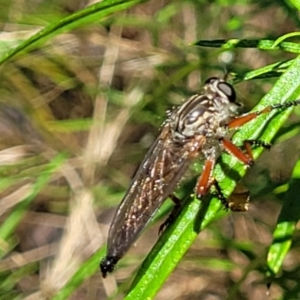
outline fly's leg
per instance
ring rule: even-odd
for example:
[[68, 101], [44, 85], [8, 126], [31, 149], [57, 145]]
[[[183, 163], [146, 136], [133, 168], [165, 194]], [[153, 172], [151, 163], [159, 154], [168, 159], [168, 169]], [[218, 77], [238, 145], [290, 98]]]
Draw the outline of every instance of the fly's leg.
[[[215, 159], [212, 155], [212, 157], [208, 158], [205, 162], [202, 173], [199, 179], [198, 180], [195, 190], [196, 195], [198, 199], [202, 199], [207, 193], [212, 185], [219, 186], [215, 178], [213, 176], [212, 178], [212, 173], [215, 163]], [[161, 234], [167, 226], [175, 220], [181, 210], [182, 207], [181, 202], [176, 196], [172, 195], [170, 195], [171, 200], [175, 203], [175, 205], [171, 213], [166, 220], [159, 228], [159, 234]], [[218, 197], [220, 200], [224, 205], [226, 208], [227, 203], [226, 199], [222, 192], [220, 188], [219, 189], [215, 189], [218, 190]]]
[[244, 144], [244, 147], [248, 156], [253, 160], [253, 157], [252, 150], [251, 146], [262, 147], [265, 149], [270, 150], [272, 145], [261, 140], [257, 140], [253, 139], [255, 140], [245, 140], [243, 144]]
[[[224, 149], [228, 152], [234, 156], [248, 167], [252, 166], [254, 162], [251, 146], [257, 146], [265, 148], [269, 150], [271, 148], [271, 144], [265, 142], [260, 140], [244, 140], [244, 146], [246, 153], [243, 152], [240, 148], [235, 145], [229, 140], [225, 139], [221, 139], [220, 142]], [[223, 194], [221, 189], [216, 179], [213, 183], [215, 187], [218, 197], [226, 209], [230, 209], [234, 211], [245, 211], [248, 207], [249, 197], [247, 196], [245, 203], [242, 205], [229, 204], [227, 200]]]
[[207, 159], [205, 162], [202, 173], [198, 180], [195, 190], [196, 196], [198, 199], [202, 199], [207, 193], [214, 182], [215, 180], [216, 179], [212, 178], [212, 173], [215, 163], [215, 159], [213, 158], [207, 158]]
[[213, 159], [207, 159], [204, 166], [203, 171], [198, 181], [196, 188], [196, 194], [198, 199], [200, 199], [204, 197], [207, 193], [212, 185], [214, 186], [217, 194], [217, 196], [220, 201], [224, 206], [226, 210], [229, 208], [227, 200], [222, 191], [216, 178], [212, 177], [212, 173], [214, 165], [215, 160]]
[[217, 196], [217, 197], [223, 205], [226, 211], [230, 208], [227, 199], [224, 195], [220, 186], [217, 180], [214, 178], [213, 184], [215, 188]]
[[239, 160], [245, 164], [247, 166], [252, 166], [254, 162], [251, 146], [257, 146], [262, 147], [269, 150], [271, 148], [271, 144], [265, 142], [260, 140], [245, 140], [244, 143], [244, 147], [246, 151], [246, 153], [243, 152], [240, 148], [235, 145], [229, 140], [225, 139], [221, 139], [221, 143], [225, 150], [234, 156]]
[[300, 105], [300, 100], [293, 100], [295, 101], [291, 101], [281, 104], [276, 104], [268, 106], [265, 108], [259, 111], [246, 114], [238, 117], [233, 120], [228, 124], [228, 128], [238, 128], [254, 119], [260, 115], [271, 112], [273, 110], [279, 109], [280, 110], [284, 110], [291, 107], [295, 106]]
[[218, 198], [224, 206], [224, 207], [226, 211], [230, 209], [231, 211], [240, 212], [244, 212], [248, 210], [249, 206], [250, 197], [249, 195], [249, 191], [240, 185], [237, 185], [235, 189], [231, 195], [228, 199], [223, 195], [222, 190], [218, 182], [215, 179], [214, 184], [214, 185], [217, 195]]
[[170, 195], [169, 197], [174, 203], [175, 204], [171, 212], [165, 221], [160, 225], [158, 234], [161, 235], [164, 230], [165, 230], [167, 226], [173, 222], [179, 214], [179, 211], [180, 213], [182, 207], [180, 199], [178, 198], [174, 195]]
[[[197, 193], [197, 197], [200, 199], [207, 193], [211, 186], [214, 186], [216, 193], [217, 197], [224, 206], [225, 210], [229, 209], [233, 211], [244, 211], [248, 210], [249, 202], [249, 195], [248, 191], [238, 199], [229, 202], [227, 198], [224, 195], [220, 186], [218, 182], [215, 178], [211, 176], [214, 164], [212, 160], [206, 160], [203, 172], [198, 181], [196, 189]], [[253, 160], [245, 154], [237, 147], [234, 145], [233, 149], [229, 149], [234, 153], [237, 154], [239, 158], [240, 158], [250, 166]], [[264, 145], [263, 141], [262, 143], [258, 143]], [[228, 145], [232, 145], [229, 142]]]
[[234, 156], [240, 161], [249, 167], [253, 165], [254, 162], [252, 152], [250, 145], [246, 143], [246, 154], [238, 147], [231, 142], [230, 140], [226, 139], [221, 139], [220, 143], [224, 148], [225, 150]]

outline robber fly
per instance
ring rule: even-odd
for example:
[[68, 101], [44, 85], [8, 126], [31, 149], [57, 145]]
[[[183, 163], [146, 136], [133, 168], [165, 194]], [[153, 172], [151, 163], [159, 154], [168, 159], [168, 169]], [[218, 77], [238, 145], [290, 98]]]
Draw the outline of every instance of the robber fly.
[[[218, 196], [226, 208], [231, 208], [212, 174], [217, 159], [223, 151], [230, 153], [247, 166], [252, 166], [253, 160], [251, 145], [262, 146], [268, 148], [269, 144], [256, 140], [248, 140], [244, 141], [245, 152], [231, 142], [232, 132], [241, 126], [262, 114], [267, 113], [274, 109], [283, 109], [300, 104], [300, 100], [269, 106], [260, 111], [239, 115], [239, 105], [236, 101], [236, 95], [234, 87], [221, 78], [213, 77], [206, 81], [202, 92], [191, 97], [182, 104], [168, 114], [168, 118], [163, 124], [159, 135], [149, 150], [137, 171], [127, 192], [117, 210], [109, 231], [107, 250], [107, 256], [101, 261], [100, 266], [103, 277], [106, 277], [108, 272], [112, 272], [116, 264], [124, 255], [150, 221], [162, 204], [173, 192], [188, 167], [194, 159], [199, 158], [204, 160], [204, 166], [195, 188], [195, 194], [200, 200], [208, 193], [212, 185], [214, 185]], [[176, 206], [181, 204], [172, 196]]]

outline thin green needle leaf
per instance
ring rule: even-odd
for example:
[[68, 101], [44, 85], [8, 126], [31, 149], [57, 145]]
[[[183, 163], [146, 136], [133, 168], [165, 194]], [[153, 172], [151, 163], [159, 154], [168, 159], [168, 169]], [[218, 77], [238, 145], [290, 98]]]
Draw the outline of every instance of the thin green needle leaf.
[[60, 300], [69, 299], [70, 295], [79, 287], [82, 282], [94, 274], [98, 271], [99, 273], [99, 262], [101, 258], [102, 257], [103, 257], [105, 252], [105, 248], [103, 247], [98, 251], [91, 256], [88, 260], [81, 265], [80, 269], [75, 273], [67, 284], [59, 291], [57, 295], [52, 298], [52, 300]]
[[124, 10], [133, 6], [137, 4], [146, 1], [144, 0], [133, 0], [129, 1], [113, 0], [107, 0], [87, 7], [63, 19], [56, 23], [49, 25], [39, 32], [23, 42], [18, 46], [0, 57], [0, 65], [7, 61], [14, 56], [22, 52], [31, 50], [37, 47], [51, 38], [63, 32], [69, 31], [71, 30], [96, 21], [100, 21], [102, 18], [106, 17], [111, 14]]
[[276, 40], [259, 40], [255, 39], [251, 40], [247, 39], [232, 39], [228, 40], [222, 39], [217, 40], [200, 40], [191, 45], [193, 45], [205, 47], [209, 47], [226, 49], [241, 48], [256, 48], [262, 50], [282, 50], [288, 52], [300, 54], [300, 45], [296, 43], [288, 42], [282, 42], [278, 44]]
[[292, 60], [276, 62], [276, 63], [264, 66], [264, 67], [253, 70], [243, 74], [233, 74], [233, 79], [229, 81], [232, 84], [236, 84], [240, 82], [249, 80], [254, 79], [270, 77], [273, 77], [281, 75], [286, 72], [287, 68], [292, 64], [294, 60], [292, 58]]
[[291, 182], [290, 180], [289, 188], [286, 194], [283, 206], [280, 214], [278, 218], [277, 226], [274, 232], [273, 237], [273, 242], [268, 252], [267, 261], [268, 272], [267, 273], [268, 276], [275, 276], [279, 271], [282, 266], [285, 257], [290, 248], [292, 241], [292, 237], [296, 228], [296, 225], [299, 220], [300, 216], [299, 188], [300, 180], [300, 161], [298, 161], [294, 169]]
[[294, 32], [290, 33], [283, 35], [276, 40], [273, 46], [274, 47], [275, 47], [285, 40], [286, 39], [290, 38], [291, 37], [299, 36], [300, 34], [300, 32]]
[[[62, 164], [65, 159], [65, 155], [59, 154], [51, 161], [45, 169], [39, 176], [36, 181], [29, 196], [27, 197], [21, 202], [17, 205], [3, 223], [0, 228], [0, 238], [1, 244], [5, 245], [5, 241], [9, 239], [14, 230], [18, 225], [26, 212], [26, 210], [30, 204], [35, 198], [41, 190], [47, 183], [50, 179], [54, 171]], [[4, 248], [0, 248], [0, 258], [6, 252]]]
[[290, 5], [293, 6], [298, 10], [300, 10], [300, 1], [298, 0], [289, 0]]
[[[152, 299], [180, 261], [182, 257], [192, 244], [199, 232], [211, 222], [225, 215], [225, 213], [220, 203], [221, 202], [214, 198], [210, 201], [206, 200], [201, 202], [196, 199], [189, 201], [178, 218], [162, 235], [144, 262], [137, 275], [125, 299], [129, 300], [138, 299]], [[255, 110], [257, 110], [268, 105], [281, 102], [282, 104], [290, 99], [296, 99], [300, 93], [300, 59], [298, 56], [288, 70], [276, 83], [272, 89], [262, 100]], [[259, 117], [242, 127], [236, 135], [234, 139], [235, 143], [239, 144], [246, 139], [250, 139], [257, 138], [259, 133], [261, 138], [268, 142], [272, 139], [291, 111], [291, 108], [280, 113], [275, 112]], [[225, 195], [229, 195], [233, 190], [239, 177], [245, 173], [245, 167], [233, 157], [228, 155], [223, 155], [222, 160], [227, 167], [227, 169], [218, 164], [216, 170], [215, 175], [217, 179], [221, 184]], [[255, 158], [261, 153], [262, 149], [257, 149], [254, 153]]]

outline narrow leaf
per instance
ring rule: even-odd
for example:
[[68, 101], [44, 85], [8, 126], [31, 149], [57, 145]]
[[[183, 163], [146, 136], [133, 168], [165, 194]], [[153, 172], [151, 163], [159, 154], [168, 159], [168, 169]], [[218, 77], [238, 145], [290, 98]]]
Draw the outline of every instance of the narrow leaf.
[[289, 188], [286, 194], [283, 206], [280, 214], [278, 218], [277, 226], [274, 232], [273, 237], [273, 241], [271, 246], [268, 252], [267, 261], [267, 266], [268, 270], [267, 274], [270, 276], [275, 276], [279, 271], [282, 266], [284, 259], [290, 248], [292, 241], [293, 234], [296, 229], [296, 225], [299, 220], [300, 216], [299, 188], [300, 184], [300, 161], [298, 161], [294, 169], [293, 173], [292, 178], [289, 184]]
[[223, 39], [219, 39], [217, 40], [201, 40], [193, 43], [193, 45], [205, 47], [209, 47], [226, 49], [243, 48], [254, 48], [262, 50], [282, 50], [287, 52], [296, 53], [300, 53], [300, 45], [296, 43], [288, 42], [282, 42], [278, 43], [277, 40], [265, 40], [251, 39], [253, 40], [247, 39], [231, 39], [227, 40]]
[[62, 19], [58, 23], [51, 24], [40, 31], [26, 40], [16, 47], [11, 50], [0, 57], [0, 64], [2, 64], [17, 54], [34, 49], [44, 43], [51, 38], [63, 32], [69, 31], [87, 24], [94, 22], [99, 21], [103, 18], [113, 13], [127, 9], [137, 4], [146, 1], [144, 0], [133, 0], [129, 1], [113, 0], [106, 0], [87, 7], [67, 17]]

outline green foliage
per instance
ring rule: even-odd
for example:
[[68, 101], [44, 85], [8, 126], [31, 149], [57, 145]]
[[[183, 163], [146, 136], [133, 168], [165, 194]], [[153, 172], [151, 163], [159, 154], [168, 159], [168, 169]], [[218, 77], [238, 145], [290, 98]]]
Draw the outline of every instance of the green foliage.
[[[266, 296], [266, 283], [282, 290], [271, 298], [298, 299], [299, 260], [299, 243], [293, 237], [298, 235], [299, 205], [299, 111], [298, 107], [285, 126], [292, 109], [261, 116], [239, 129], [232, 140], [240, 146], [246, 138], [257, 138], [278, 143], [268, 155], [261, 155], [262, 149], [254, 149], [256, 164], [247, 174], [243, 165], [227, 154], [223, 154], [214, 172], [226, 196], [230, 195], [241, 178], [253, 196], [250, 212], [242, 214], [226, 212], [213, 194], [201, 202], [191, 197], [196, 180], [187, 178], [176, 193], [184, 200], [183, 210], [175, 222], [168, 227], [151, 250], [141, 242], [123, 258], [111, 278], [101, 281], [98, 265], [105, 252], [105, 224], [111, 220], [110, 208], [116, 208], [128, 186], [130, 177], [158, 132], [158, 128], [166, 116], [165, 111], [200, 89], [204, 80], [210, 76], [223, 76], [224, 68], [229, 70], [231, 84], [243, 83], [235, 89], [241, 94], [240, 101], [254, 111], [275, 103], [280, 103], [300, 98], [299, 26], [297, 1], [173, 1], [162, 4], [139, 0], [126, 1], [104, 0], [83, 8], [65, 1], [31, 2], [19, 8], [18, 2], [2, 0], [3, 9], [0, 13], [3, 35], [0, 39], [1, 90], [0, 119], [0, 255], [0, 299], [22, 299], [28, 295], [51, 299], [69, 299], [73, 296], [89, 299], [121, 297], [133, 299], [173, 298], [157, 292], [168, 286], [180, 298], [203, 298], [214, 289], [220, 299], [247, 299], [263, 290], [261, 300]], [[152, 222], [160, 224], [173, 206], [167, 201]], [[157, 229], [150, 228], [141, 239], [151, 239], [146, 245], [153, 244], [152, 229], [156, 236]], [[255, 281], [257, 286], [247, 284], [255, 271]], [[287, 254], [294, 267], [284, 265]], [[202, 280], [192, 285], [187, 284], [198, 278]], [[240, 230], [243, 236], [239, 238], [234, 235]], [[186, 284], [191, 289], [179, 290]], [[201, 168], [196, 161], [197, 175]], [[225, 279], [219, 278], [217, 273], [222, 273]], [[228, 230], [230, 221], [234, 229]], [[140, 268], [141, 260], [148, 253]]]

